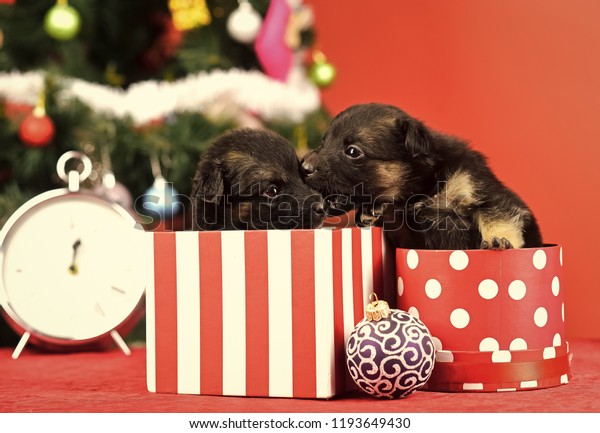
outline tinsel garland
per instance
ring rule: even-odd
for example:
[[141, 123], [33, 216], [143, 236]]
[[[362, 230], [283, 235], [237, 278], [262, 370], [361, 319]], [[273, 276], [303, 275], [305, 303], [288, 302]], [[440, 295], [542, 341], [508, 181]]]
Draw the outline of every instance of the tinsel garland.
[[[236, 69], [231, 69], [226, 71], [218, 70], [193, 74], [173, 82], [145, 81], [133, 84], [127, 89], [117, 88], [68, 77], [58, 77], [56, 81], [60, 90], [56, 100], [78, 99], [95, 111], [120, 118], [131, 117], [135, 125], [142, 125], [180, 111], [205, 113], [209, 111], [212, 104], [225, 99], [238, 108], [249, 111], [266, 121], [281, 121], [302, 122], [307, 115], [320, 107], [320, 96], [318, 88], [307, 79], [298, 79], [285, 83], [274, 80], [257, 71], [247, 71]], [[46, 73], [42, 72], [16, 72], [0, 73], [0, 97], [10, 102], [34, 105], [43, 88]]]

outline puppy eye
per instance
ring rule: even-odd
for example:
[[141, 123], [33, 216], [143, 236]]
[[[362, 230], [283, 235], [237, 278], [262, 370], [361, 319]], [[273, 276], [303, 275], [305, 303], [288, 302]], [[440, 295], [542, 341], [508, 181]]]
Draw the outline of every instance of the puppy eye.
[[354, 146], [348, 146], [350, 147], [346, 148], [345, 153], [349, 158], [356, 159], [364, 155], [363, 154], [363, 153], [358, 147]]
[[277, 186], [273, 185], [271, 185], [265, 190], [264, 194], [269, 197], [272, 198], [276, 197], [279, 193], [279, 190]]

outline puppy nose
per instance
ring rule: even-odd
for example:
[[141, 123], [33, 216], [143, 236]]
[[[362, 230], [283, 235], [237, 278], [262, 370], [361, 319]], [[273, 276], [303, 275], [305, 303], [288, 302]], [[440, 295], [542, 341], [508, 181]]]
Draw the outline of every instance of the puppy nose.
[[314, 204], [313, 209], [314, 213], [320, 216], [325, 214], [325, 211], [324, 204], [321, 202]]
[[310, 176], [315, 173], [317, 164], [315, 164], [317, 157], [317, 151], [313, 150], [306, 155], [305, 156], [302, 161], [302, 168], [304, 172], [305, 176]]
[[302, 169], [303, 169], [305, 174], [308, 176], [314, 173], [314, 171], [315, 171], [313, 166], [309, 161], [305, 160], [302, 164]]

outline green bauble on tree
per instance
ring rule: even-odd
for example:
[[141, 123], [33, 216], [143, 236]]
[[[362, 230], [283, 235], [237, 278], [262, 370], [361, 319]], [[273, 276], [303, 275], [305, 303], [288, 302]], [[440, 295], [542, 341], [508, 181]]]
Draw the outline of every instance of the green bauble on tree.
[[47, 34], [53, 38], [58, 40], [65, 41], [70, 40], [76, 36], [80, 29], [81, 25], [81, 21], [80, 16], [76, 9], [69, 5], [68, 4], [67, 0], [57, 0], [57, 3], [51, 8], [47, 12], [44, 19], [44, 28]]
[[332, 84], [334, 80], [336, 73], [335, 66], [328, 62], [325, 56], [321, 51], [317, 51], [313, 56], [314, 63], [311, 66], [308, 72], [310, 78], [313, 83], [320, 87], [326, 87]]

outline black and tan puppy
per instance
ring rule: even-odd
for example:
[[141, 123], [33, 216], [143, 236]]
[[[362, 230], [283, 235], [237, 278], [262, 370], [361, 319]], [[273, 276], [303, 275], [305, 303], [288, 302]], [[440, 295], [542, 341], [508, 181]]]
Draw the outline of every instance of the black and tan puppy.
[[322, 196], [304, 183], [301, 171], [300, 162], [288, 140], [273, 132], [246, 128], [231, 131], [222, 135], [213, 143], [199, 161], [193, 182], [192, 194], [193, 214], [196, 230], [241, 229], [245, 230], [264, 229], [316, 228], [321, 226], [325, 215]]
[[325, 134], [320, 147], [307, 155], [302, 163], [307, 183], [327, 197], [334, 207], [356, 210], [356, 222], [361, 225], [383, 225], [386, 232], [397, 247], [435, 249], [501, 249], [540, 246], [542, 242], [540, 231], [532, 212], [518, 196], [502, 184], [489, 168], [483, 155], [469, 148], [467, 144], [459, 139], [434, 131], [396, 107], [382, 104], [360, 104], [351, 107], [336, 116]]

